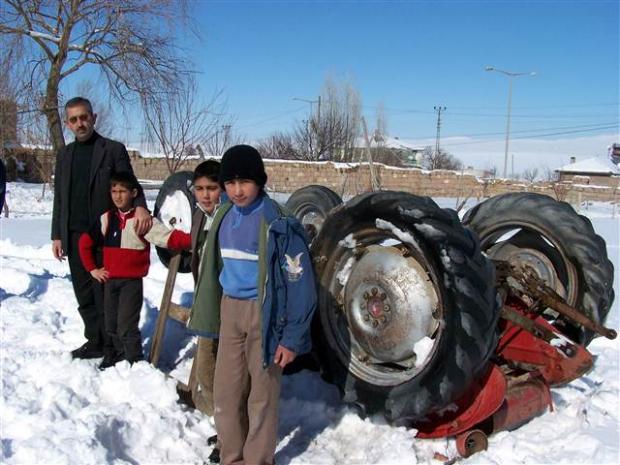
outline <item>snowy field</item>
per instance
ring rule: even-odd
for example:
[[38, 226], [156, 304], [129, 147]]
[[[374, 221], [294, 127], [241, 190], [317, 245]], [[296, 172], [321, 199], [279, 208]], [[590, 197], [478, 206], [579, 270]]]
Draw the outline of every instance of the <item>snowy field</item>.
[[[160, 371], [144, 361], [131, 367], [125, 361], [102, 373], [96, 369], [97, 361], [72, 360], [68, 352], [84, 342], [66, 262], [60, 263], [52, 258], [49, 236], [52, 199], [49, 191], [41, 201], [41, 186], [13, 183], [7, 187], [11, 218], [0, 218], [0, 354], [2, 387], [0, 430], [2, 464], [202, 464], [210, 452], [205, 439], [214, 433], [213, 419], [177, 403], [176, 380], [187, 381], [195, 343], [180, 324], [169, 322]], [[555, 409], [516, 430], [497, 433], [489, 438], [489, 450], [457, 462], [467, 464], [620, 464], [620, 342], [597, 338], [588, 349], [596, 356], [594, 371], [567, 386], [552, 390]], [[457, 454], [454, 439], [415, 440], [415, 431], [388, 426], [381, 418], [361, 419], [339, 402], [336, 388], [323, 382], [317, 374], [305, 371], [285, 378], [281, 401], [280, 439], [276, 458], [277, 464], [441, 464], [433, 458], [435, 451], [452, 458]], [[144, 281], [145, 300], [140, 318], [145, 354], [149, 349], [167, 272], [153, 253], [151, 271]], [[581, 206], [581, 213], [591, 218], [597, 232], [606, 240], [610, 259], [620, 270], [620, 220], [609, 204], [600, 203]], [[191, 302], [192, 280], [188, 274], [178, 277], [173, 301], [186, 305]], [[618, 298], [608, 317], [607, 326], [619, 328]], [[455, 199], [440, 199], [440, 205], [455, 208]], [[615, 295], [620, 295], [618, 273], [615, 279]], [[155, 194], [148, 194], [151, 205]]]

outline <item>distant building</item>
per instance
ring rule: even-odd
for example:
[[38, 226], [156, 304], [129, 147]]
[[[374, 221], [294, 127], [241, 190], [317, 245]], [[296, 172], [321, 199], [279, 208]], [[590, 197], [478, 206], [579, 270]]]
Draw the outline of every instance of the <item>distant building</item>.
[[[371, 141], [371, 152], [378, 161], [393, 165], [399, 165], [409, 167], [421, 168], [422, 164], [422, 153], [425, 148], [395, 137], [384, 136], [377, 140], [377, 136], [373, 135]], [[356, 138], [354, 151], [357, 159], [365, 159], [365, 154], [366, 144], [364, 138]]]
[[609, 148], [609, 157], [613, 163], [617, 164], [615, 165], [620, 165], [620, 143], [613, 143]]
[[614, 187], [618, 186], [620, 178], [620, 168], [608, 158], [602, 157], [596, 157], [590, 158], [577, 162], [575, 157], [570, 157], [572, 162], [554, 171], [559, 173], [559, 181], [571, 181], [576, 184], [587, 184]]

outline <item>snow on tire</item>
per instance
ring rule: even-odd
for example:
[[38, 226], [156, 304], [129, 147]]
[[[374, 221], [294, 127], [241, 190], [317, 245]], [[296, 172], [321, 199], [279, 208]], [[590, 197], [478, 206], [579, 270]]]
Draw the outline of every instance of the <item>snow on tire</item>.
[[[590, 318], [602, 324], [614, 300], [613, 279], [613, 265], [608, 259], [604, 240], [596, 234], [589, 219], [578, 214], [568, 203], [559, 202], [548, 196], [532, 193], [508, 193], [488, 199], [467, 212], [463, 220], [464, 224], [477, 233], [480, 238], [482, 248], [492, 258], [503, 259], [513, 264], [526, 262], [553, 288], [573, 306]], [[555, 323], [567, 336], [579, 343], [588, 344], [594, 336], [593, 332], [575, 325], [559, 317]]]
[[[193, 176], [192, 171], [181, 171], [173, 174], [166, 179], [159, 191], [156, 200], [153, 215], [169, 227], [174, 227], [189, 233], [191, 228], [191, 223], [195, 205], [194, 197], [190, 189]], [[191, 253], [184, 251], [181, 255], [181, 261], [178, 272], [187, 273], [191, 272]], [[171, 251], [165, 248], [156, 247], [156, 251], [159, 258], [162, 263], [167, 269], [173, 254]]]
[[496, 326], [499, 314], [499, 302], [494, 286], [494, 267], [480, 252], [477, 237], [462, 226], [454, 210], [440, 208], [430, 199], [406, 193], [386, 191], [361, 195], [331, 211], [312, 246], [319, 286], [319, 308], [313, 334], [315, 345], [326, 378], [339, 386], [346, 402], [356, 405], [366, 414], [382, 413], [390, 423], [411, 424], [429, 414], [445, 407], [462, 395], [484, 369], [496, 345]]

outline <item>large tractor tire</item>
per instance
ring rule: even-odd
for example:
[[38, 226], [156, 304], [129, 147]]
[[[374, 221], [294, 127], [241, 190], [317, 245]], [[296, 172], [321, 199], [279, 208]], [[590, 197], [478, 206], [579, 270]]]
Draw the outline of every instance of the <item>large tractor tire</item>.
[[391, 424], [410, 425], [430, 414], [446, 407], [462, 395], [487, 367], [487, 361], [496, 347], [499, 303], [494, 285], [494, 267], [481, 253], [476, 235], [462, 226], [454, 210], [439, 208], [431, 199], [400, 192], [385, 192], [362, 194], [330, 212], [311, 248], [315, 264], [319, 289], [319, 308], [313, 333], [315, 349], [320, 357], [324, 377], [339, 386], [345, 401], [358, 407], [363, 414], [382, 413]]
[[290, 196], [285, 205], [288, 210], [292, 212], [305, 228], [311, 241], [316, 237], [330, 211], [335, 207], [343, 203], [340, 196], [329, 188], [319, 185], [310, 185], [297, 190]]
[[[195, 209], [195, 202], [193, 194], [190, 189], [192, 181], [193, 175], [192, 171], [181, 171], [173, 174], [166, 179], [159, 192], [156, 199], [154, 211], [154, 216], [171, 228], [181, 229], [186, 232], [190, 232], [193, 213]], [[174, 254], [166, 248], [156, 247], [157, 256], [167, 269]], [[191, 253], [183, 251], [181, 255], [181, 261], [178, 272], [187, 273], [191, 272]]]
[[[488, 199], [467, 212], [463, 220], [464, 224], [477, 233], [480, 238], [482, 249], [493, 259], [504, 260], [514, 265], [527, 264], [572, 306], [590, 318], [603, 324], [614, 300], [613, 281], [613, 265], [608, 259], [604, 240], [596, 234], [589, 219], [580, 215], [567, 203], [557, 201], [548, 196], [532, 193], [508, 193]], [[566, 320], [549, 310], [545, 310], [556, 326], [573, 341], [587, 345], [596, 336], [593, 332]]]

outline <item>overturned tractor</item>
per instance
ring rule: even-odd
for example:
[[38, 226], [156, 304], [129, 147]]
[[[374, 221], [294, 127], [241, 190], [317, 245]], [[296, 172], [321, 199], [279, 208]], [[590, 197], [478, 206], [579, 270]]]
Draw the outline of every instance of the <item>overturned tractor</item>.
[[[440, 208], [432, 199], [401, 192], [382, 191], [362, 194], [343, 204], [339, 196], [324, 186], [308, 186], [292, 193], [285, 205], [308, 230], [318, 286], [319, 304], [313, 327], [314, 350], [323, 378], [339, 387], [343, 400], [364, 415], [381, 414], [392, 424], [415, 427], [422, 438], [456, 436], [458, 450], [464, 457], [486, 447], [486, 436], [495, 431], [515, 428], [552, 407], [550, 388], [578, 378], [590, 369], [594, 360], [585, 348], [597, 334], [613, 339], [617, 332], [602, 326], [613, 302], [613, 267], [607, 256], [604, 240], [596, 234], [589, 220], [575, 212], [570, 205], [539, 194], [525, 193], [506, 194], [488, 199], [467, 212], [462, 222], [454, 210]], [[165, 182], [155, 208], [167, 222], [166, 212], [177, 211], [178, 198], [189, 200], [187, 174]], [[171, 258], [164, 251], [157, 251], [166, 266]], [[187, 191], [180, 198], [177, 189]]]
[[594, 362], [585, 348], [596, 334], [615, 339], [616, 332], [602, 326], [614, 299], [612, 263], [608, 260], [604, 240], [595, 233], [589, 220], [577, 214], [570, 205], [542, 195], [527, 193], [505, 194], [486, 200], [467, 212], [462, 223], [454, 210], [439, 208], [432, 199], [401, 192], [374, 192], [358, 196], [344, 204], [323, 186], [310, 186], [293, 193], [286, 204], [308, 229], [319, 288], [319, 307], [314, 329], [315, 348], [325, 378], [339, 386], [345, 402], [353, 404], [364, 414], [382, 414], [390, 423], [416, 427], [419, 437], [456, 436], [459, 452], [465, 456], [486, 447], [486, 435], [501, 429], [513, 429], [551, 407], [549, 387], [564, 384], [586, 373]]

